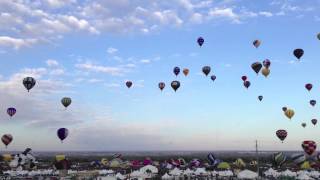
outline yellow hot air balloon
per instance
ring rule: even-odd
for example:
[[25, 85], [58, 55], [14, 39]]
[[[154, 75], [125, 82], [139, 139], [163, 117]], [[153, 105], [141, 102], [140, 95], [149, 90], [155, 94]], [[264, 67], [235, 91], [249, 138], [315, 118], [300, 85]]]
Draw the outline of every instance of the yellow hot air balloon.
[[108, 159], [104, 158], [101, 159], [101, 164], [105, 166], [107, 166], [109, 162]]
[[183, 69], [183, 73], [186, 77], [189, 73], [189, 69], [185, 68]]
[[268, 68], [263, 68], [261, 72], [262, 72], [262, 73], [266, 78], [270, 73], [270, 69]]
[[300, 167], [301, 169], [306, 170], [311, 168], [311, 166], [309, 162], [310, 161], [305, 161]]
[[285, 115], [290, 119], [294, 116], [295, 113], [292, 109], [288, 109], [285, 111]]
[[8, 162], [12, 160], [12, 155], [10, 154], [4, 154], [2, 155], [3, 161]]
[[56, 155], [56, 157], [55, 157], [57, 162], [58, 162], [65, 159], [65, 155]]

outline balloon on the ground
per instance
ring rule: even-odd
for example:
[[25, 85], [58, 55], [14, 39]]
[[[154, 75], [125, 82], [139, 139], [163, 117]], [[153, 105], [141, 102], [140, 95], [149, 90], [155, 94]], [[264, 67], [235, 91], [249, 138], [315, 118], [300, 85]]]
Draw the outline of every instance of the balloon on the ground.
[[178, 67], [174, 67], [173, 72], [177, 77], [180, 72], [180, 68]]
[[32, 77], [27, 77], [23, 79], [23, 83], [24, 87], [28, 90], [28, 92], [35, 86], [36, 82], [36, 80]]
[[317, 119], [312, 119], [311, 121], [313, 125], [316, 125], [317, 123]]
[[296, 153], [291, 155], [291, 159], [296, 165], [300, 165], [306, 160], [306, 156], [304, 154], [300, 153]]
[[162, 91], [165, 87], [165, 83], [164, 82], [160, 82], [158, 85], [159, 89]]
[[65, 139], [66, 139], [69, 133], [69, 130], [65, 128], [60, 128], [59, 130], [58, 128], [57, 134], [58, 138], [62, 141], [61, 142]]
[[250, 81], [244, 81], [244, 83], [243, 83], [246, 88], [248, 89], [249, 88], [251, 84]]
[[210, 66], [205, 66], [202, 68], [202, 72], [207, 76], [210, 72], [211, 70]]
[[1, 139], [3, 143], [6, 147], [12, 142], [13, 138], [11, 134], [4, 134]]
[[264, 68], [262, 69], [262, 73], [265, 77], [269, 77], [268, 76], [270, 73], [270, 69], [268, 68]]
[[183, 73], [186, 77], [189, 73], [189, 69], [185, 68], [183, 69]]
[[295, 113], [294, 110], [290, 109], [288, 109], [285, 111], [285, 115], [290, 119], [292, 119], [292, 117], [293, 117]]
[[316, 100], [310, 100], [310, 103], [309, 101], [310, 105], [315, 106], [316, 104]]
[[133, 84], [131, 81], [127, 81], [126, 84], [126, 85], [129, 89]]
[[173, 91], [177, 91], [177, 90], [180, 86], [180, 82], [178, 81], [172, 81], [171, 83], [171, 87], [175, 90]]
[[295, 49], [293, 53], [296, 58], [299, 59], [303, 56], [304, 52], [304, 50], [299, 48], [300, 49]]
[[212, 81], [215, 81], [216, 80], [216, 76], [214, 75], [212, 75], [211, 78]]
[[7, 114], [11, 117], [15, 115], [16, 113], [16, 109], [12, 107], [9, 107], [7, 110]]
[[259, 101], [262, 101], [263, 97], [264, 96], [260, 95], [258, 97]]
[[287, 136], [287, 131], [282, 129], [276, 131], [276, 136], [283, 142]]
[[305, 140], [307, 141], [303, 141], [301, 145], [306, 154], [311, 155], [315, 152], [317, 146], [315, 142], [311, 140]]
[[263, 62], [263, 66], [266, 68], [269, 68], [271, 64], [271, 61], [269, 59], [265, 59]]
[[62, 105], [66, 108], [72, 103], [72, 101], [70, 97], [63, 97], [61, 100]]
[[257, 48], [260, 46], [261, 42], [260, 40], [254, 40], [253, 43], [253, 45]]
[[201, 37], [200, 36], [197, 40], [198, 45], [201, 47], [203, 44], [204, 43], [204, 39]]
[[305, 87], [309, 92], [313, 87], [314, 86], [310, 83], [309, 83], [305, 85]]
[[284, 153], [280, 152], [276, 153], [272, 155], [272, 160], [273, 164], [277, 167], [280, 167], [286, 162], [287, 158]]
[[256, 62], [252, 64], [251, 67], [254, 71], [257, 75], [258, 74], [262, 67], [262, 64], [260, 62]]

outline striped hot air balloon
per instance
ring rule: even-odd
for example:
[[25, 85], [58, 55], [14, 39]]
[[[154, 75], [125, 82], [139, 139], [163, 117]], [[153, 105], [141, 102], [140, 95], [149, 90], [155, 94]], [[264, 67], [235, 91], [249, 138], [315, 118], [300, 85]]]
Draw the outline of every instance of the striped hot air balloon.
[[36, 82], [36, 80], [32, 77], [27, 77], [23, 79], [23, 83], [24, 87], [28, 90], [28, 92], [35, 86]]
[[72, 101], [70, 97], [63, 97], [61, 100], [62, 105], [66, 108], [72, 103]]
[[16, 109], [12, 107], [11, 107], [7, 109], [7, 113], [10, 117], [10, 118], [15, 115], [16, 111]]
[[3, 143], [6, 147], [6, 149], [8, 145], [12, 142], [13, 138], [11, 134], [4, 134], [1, 139]]
[[274, 154], [273, 153], [272, 158], [273, 163], [276, 167], [280, 167], [286, 162], [287, 158], [284, 154], [285, 153], [279, 152]]
[[306, 156], [304, 154], [300, 153], [296, 153], [291, 155], [291, 159], [295, 164], [299, 166], [300, 165], [306, 160]]
[[283, 142], [287, 136], [287, 131], [282, 129], [278, 130], [276, 132], [277, 137]]

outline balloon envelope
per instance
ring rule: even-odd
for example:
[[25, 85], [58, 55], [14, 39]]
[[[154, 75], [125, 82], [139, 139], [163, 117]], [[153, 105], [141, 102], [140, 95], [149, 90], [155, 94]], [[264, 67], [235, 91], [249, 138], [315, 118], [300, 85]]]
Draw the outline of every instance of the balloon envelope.
[[311, 121], [313, 125], [316, 125], [317, 123], [317, 119], [312, 119]]
[[310, 103], [309, 101], [310, 105], [315, 106], [316, 104], [316, 100], [310, 100]]
[[317, 146], [315, 142], [311, 140], [305, 140], [307, 141], [303, 141], [301, 145], [302, 147], [306, 154], [307, 153], [308, 155], [312, 155], [315, 151]]
[[304, 127], [306, 127], [306, 123], [302, 123], [302, 125], [301, 123], [302, 127], [306, 128]]
[[287, 107], [282, 107], [282, 109], [284, 112], [287, 111]]
[[291, 159], [295, 164], [300, 165], [306, 160], [306, 156], [304, 154], [298, 153], [293, 154], [291, 155]]
[[262, 69], [262, 73], [266, 78], [270, 73], [270, 69], [268, 68], [264, 68]]
[[164, 82], [160, 82], [158, 85], [159, 89], [162, 91], [165, 87], [165, 83]]
[[285, 115], [290, 119], [294, 116], [295, 113], [292, 109], [288, 109], [285, 111]]
[[295, 49], [293, 53], [296, 58], [299, 59], [303, 56], [304, 52], [304, 50], [302, 49]]
[[14, 114], [15, 116], [16, 110], [16, 109], [12, 107], [11, 107], [7, 109], [7, 113], [11, 118]]
[[12, 142], [13, 138], [11, 134], [4, 134], [1, 139], [4, 145], [7, 146]]
[[180, 68], [178, 67], [174, 67], [173, 72], [177, 77], [180, 72]]
[[58, 128], [57, 134], [58, 138], [62, 141], [68, 136], [69, 132], [69, 130], [65, 128], [60, 128], [59, 130]]
[[212, 81], [215, 81], [216, 80], [216, 76], [214, 75], [212, 75], [211, 78]]
[[260, 40], [254, 40], [253, 43], [253, 45], [257, 48], [260, 46], [261, 42]]
[[200, 36], [197, 40], [198, 45], [201, 47], [203, 44], [204, 43], [204, 39], [201, 37]]
[[247, 76], [243, 76], [240, 78], [244, 81], [248, 80], [247, 79]]
[[257, 75], [258, 74], [262, 67], [262, 64], [260, 62], [256, 62], [252, 64], [251, 67], [254, 71]]
[[207, 76], [210, 72], [211, 70], [210, 66], [205, 66], [202, 68], [202, 72]]
[[263, 98], [263, 97], [261, 94], [259, 97], [258, 95], [258, 98], [261, 102]]
[[131, 81], [127, 81], [126, 84], [126, 85], [129, 89], [131, 87], [133, 83]]
[[70, 105], [72, 101], [70, 97], [63, 97], [61, 100], [62, 105], [66, 108]]
[[175, 92], [180, 86], [180, 82], [178, 81], [172, 81], [171, 84], [171, 86], [174, 90]]
[[276, 131], [276, 136], [283, 142], [287, 136], [287, 131], [282, 129]]
[[249, 88], [251, 84], [250, 81], [244, 81], [244, 83], [243, 83], [246, 88], [248, 89]]
[[309, 83], [305, 85], [305, 87], [309, 92], [313, 87], [314, 86], [310, 83]]
[[30, 90], [35, 86], [36, 82], [36, 80], [32, 77], [27, 77], [23, 79], [23, 83], [24, 87], [28, 90], [29, 93], [29, 89]]
[[269, 59], [265, 59], [263, 62], [263, 66], [266, 68], [269, 68], [271, 64], [271, 61]]
[[184, 70], [183, 68], [183, 73], [186, 77], [189, 73], [189, 69], [185, 68]]
[[281, 166], [286, 162], [287, 158], [284, 154], [285, 153], [279, 152], [274, 154], [273, 153], [272, 158], [273, 163], [276, 167], [280, 167]]

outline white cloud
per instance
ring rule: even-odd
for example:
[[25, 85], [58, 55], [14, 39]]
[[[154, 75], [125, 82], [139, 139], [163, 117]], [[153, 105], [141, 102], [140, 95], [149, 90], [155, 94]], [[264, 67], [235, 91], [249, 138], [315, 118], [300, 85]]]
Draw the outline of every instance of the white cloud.
[[118, 50], [118, 49], [111, 47], [110, 46], [107, 50], [108, 54], [113, 54], [119, 51]]
[[194, 13], [194, 15], [193, 13], [190, 19], [190, 20], [192, 23], [201, 24], [203, 21], [203, 15], [199, 13]]
[[151, 63], [151, 60], [147, 59], [143, 59], [139, 61], [144, 64], [148, 64]]
[[36, 39], [25, 39], [15, 38], [7, 36], [0, 36], [0, 46], [8, 47], [12, 48], [11, 47], [15, 49], [20, 49], [22, 47], [28, 47], [32, 46], [32, 45], [37, 43], [39, 41]]
[[179, 18], [177, 14], [174, 11], [170, 10], [165, 10], [163, 11], [157, 11], [153, 13], [153, 15], [154, 19], [158, 20], [161, 24], [166, 25], [172, 24], [178, 26], [180, 26], [183, 22], [183, 20]]
[[92, 78], [94, 79], [89, 79], [88, 82], [90, 83], [94, 83], [103, 82], [103, 80], [99, 79]]
[[49, 58], [46, 62], [47, 66], [52, 67], [58, 66], [59, 64], [56, 60], [50, 59]]
[[270, 12], [264, 11], [260, 12], [259, 11], [259, 15], [261, 15], [267, 17], [271, 17], [274, 15]]
[[123, 75], [124, 71], [125, 73], [124, 69], [117, 67], [113, 67], [105, 66], [95, 65], [91, 63], [83, 63], [81, 64], [77, 64], [75, 65], [77, 69], [78, 68], [86, 71], [99, 72], [100, 72], [112, 75], [114, 76]]
[[208, 12], [209, 17], [214, 18], [220, 17], [227, 18], [231, 20], [232, 20], [232, 22], [236, 23], [240, 23], [240, 18], [238, 14], [234, 13], [233, 9], [231, 8], [212, 8], [214, 9], [210, 9], [209, 14]]
[[50, 75], [63, 75], [65, 73], [64, 69], [55, 69], [50, 71]]
[[74, 3], [77, 1], [75, 0], [44, 0], [45, 4], [46, 2], [47, 4], [50, 8], [59, 8], [63, 7], [72, 3]]
[[116, 83], [109, 83], [111, 84], [106, 84], [104, 85], [110, 88], [116, 88], [120, 87], [120, 84]]

